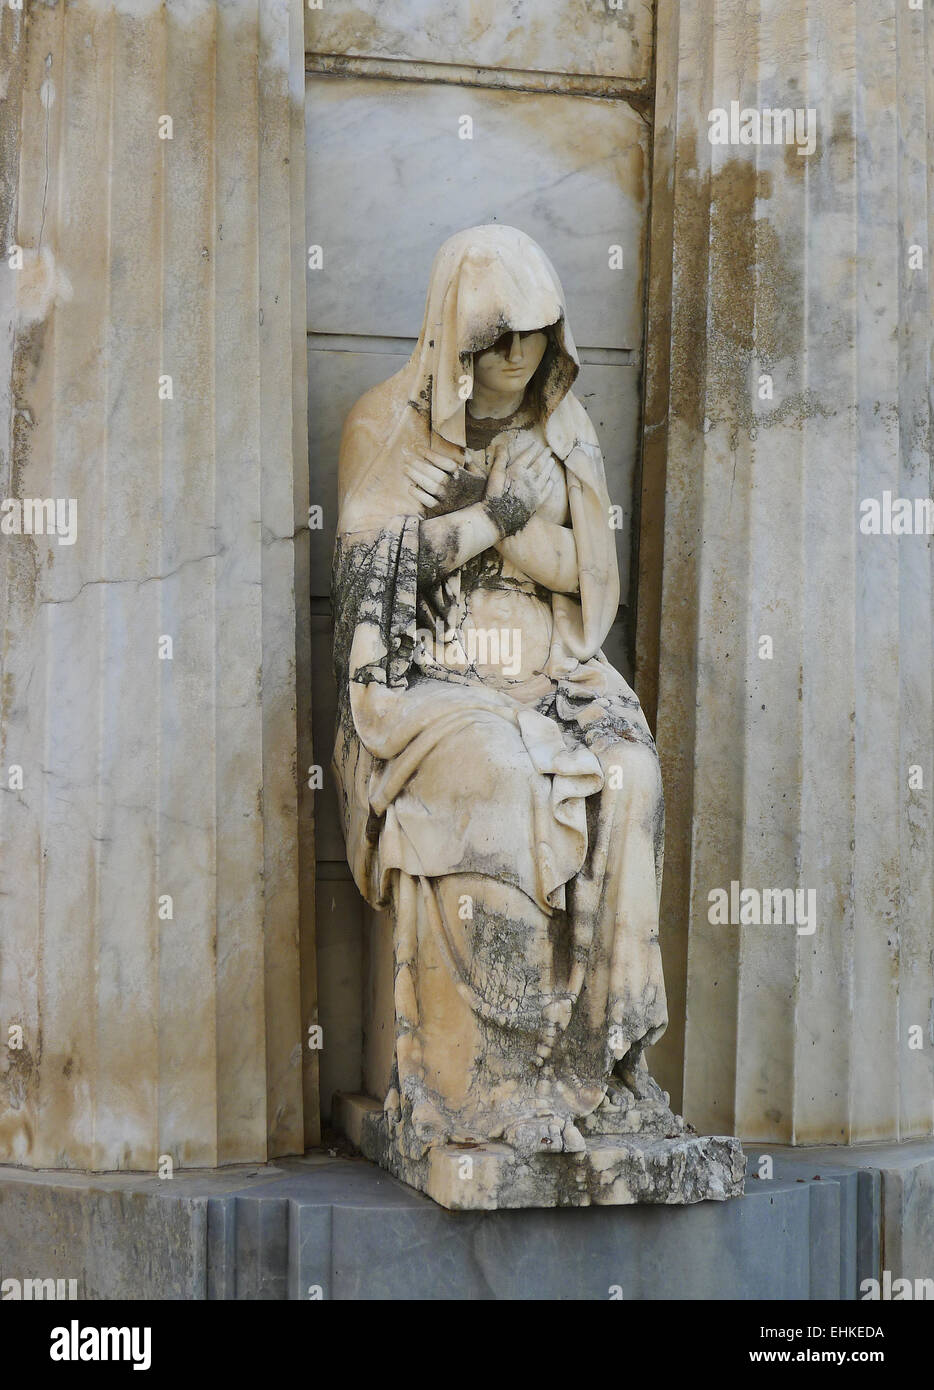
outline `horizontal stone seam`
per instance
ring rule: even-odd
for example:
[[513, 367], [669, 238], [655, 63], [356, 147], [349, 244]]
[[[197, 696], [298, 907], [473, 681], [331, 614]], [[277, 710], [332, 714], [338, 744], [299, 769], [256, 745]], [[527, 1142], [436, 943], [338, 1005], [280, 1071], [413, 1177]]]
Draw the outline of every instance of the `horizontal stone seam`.
[[437, 63], [416, 59], [396, 59], [313, 52], [305, 52], [305, 75], [329, 75], [498, 89], [548, 95], [576, 96], [624, 101], [642, 111], [650, 111], [654, 103], [654, 91], [649, 81], [634, 81], [609, 75], [573, 74], [534, 70], [498, 68], [450, 63]]

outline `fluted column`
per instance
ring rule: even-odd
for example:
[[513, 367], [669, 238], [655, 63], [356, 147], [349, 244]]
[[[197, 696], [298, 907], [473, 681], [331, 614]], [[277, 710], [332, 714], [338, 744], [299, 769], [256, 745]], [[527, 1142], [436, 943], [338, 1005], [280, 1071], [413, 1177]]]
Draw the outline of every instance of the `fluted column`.
[[[299, 933], [299, 880], [306, 872], [297, 776], [307, 755], [307, 528], [305, 461], [302, 124], [303, 56], [301, 0], [88, 0], [27, 4], [24, 12], [1, 8], [3, 249], [21, 247], [22, 265], [0, 263], [2, 438], [0, 497], [75, 500], [75, 543], [50, 535], [0, 533], [2, 692], [0, 727], [0, 1160], [33, 1166], [154, 1169], [161, 1154], [186, 1167], [258, 1160], [303, 1150], [303, 1055], [307, 1099], [314, 1098], [314, 1056], [302, 1045], [313, 992], [309, 921]], [[6, 1046], [10, 1025], [22, 1029], [22, 1047]]]
[[[866, 500], [931, 496], [932, 315], [931, 244], [934, 132], [934, 17], [905, 0], [762, 0], [750, 5], [660, 0], [638, 684], [656, 715], [669, 809], [662, 931], [674, 1024], [659, 1050], [657, 1070], [678, 1096], [683, 1056], [683, 1112], [702, 1128], [762, 1140], [842, 1143], [929, 1135], [934, 1111], [934, 880], [934, 730], [931, 536], [863, 533]], [[816, 146], [807, 156], [788, 145], [710, 143], [710, 111], [738, 107], [815, 110]], [[813, 935], [790, 925], [721, 924], [711, 920], [711, 890], [814, 889], [817, 909]]]

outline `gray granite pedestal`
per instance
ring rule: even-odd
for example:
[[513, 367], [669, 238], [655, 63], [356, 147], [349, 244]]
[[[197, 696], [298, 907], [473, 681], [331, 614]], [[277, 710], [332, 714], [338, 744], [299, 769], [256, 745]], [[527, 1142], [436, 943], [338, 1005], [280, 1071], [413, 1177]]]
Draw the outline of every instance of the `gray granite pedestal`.
[[703, 1201], [691, 1206], [624, 1206], [463, 1212], [447, 1211], [366, 1161], [317, 1151], [270, 1165], [178, 1174], [170, 1180], [130, 1173], [102, 1175], [0, 1168], [0, 1274], [6, 1299], [24, 1291], [25, 1280], [77, 1279], [79, 1298], [188, 1299], [699, 1299], [857, 1299], [861, 1280], [891, 1270], [894, 1277], [934, 1277], [934, 1142], [768, 1151], [773, 1167], [772, 1180], [759, 1179], [761, 1147], [744, 1144], [748, 1160], [745, 1195], [730, 1201]]

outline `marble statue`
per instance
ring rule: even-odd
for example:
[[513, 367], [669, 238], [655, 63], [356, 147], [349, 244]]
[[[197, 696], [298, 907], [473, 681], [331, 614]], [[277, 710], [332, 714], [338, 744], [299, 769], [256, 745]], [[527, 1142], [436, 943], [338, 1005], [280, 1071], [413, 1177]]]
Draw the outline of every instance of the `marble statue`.
[[366, 1153], [449, 1207], [696, 1201], [740, 1192], [744, 1162], [737, 1140], [696, 1137], [648, 1073], [644, 1053], [668, 1022], [657, 927], [665, 816], [657, 752], [637, 697], [600, 650], [619, 607], [619, 582], [603, 461], [594, 428], [572, 388], [580, 366], [558, 277], [541, 248], [519, 229], [495, 225], [470, 228], [444, 242], [433, 265], [421, 334], [408, 365], [359, 400], [346, 421], [339, 464], [339, 517], [334, 569], [335, 656], [339, 709], [335, 757], [348, 857], [358, 887], [372, 905], [391, 908], [394, 962], [393, 1084], [361, 1120], [359, 1141]]

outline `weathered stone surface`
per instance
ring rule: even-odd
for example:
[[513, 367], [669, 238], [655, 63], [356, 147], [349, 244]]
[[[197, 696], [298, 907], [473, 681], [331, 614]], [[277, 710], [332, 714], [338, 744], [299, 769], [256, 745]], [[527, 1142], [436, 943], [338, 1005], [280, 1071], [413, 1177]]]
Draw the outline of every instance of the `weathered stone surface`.
[[[931, 789], [934, 713], [931, 536], [865, 533], [860, 528], [864, 499], [931, 497], [931, 206], [932, 6], [875, 8], [854, 0], [716, 9], [674, 0], [659, 6], [658, 57], [637, 684], [650, 716], [658, 687], [657, 733], [669, 809], [661, 935], [673, 1023], [649, 1062], [694, 1125], [764, 1142], [843, 1143], [930, 1135], [934, 1121], [934, 1039], [931, 1032], [934, 830]], [[815, 892], [816, 929], [711, 920], [709, 894], [737, 886]], [[817, 134], [810, 156], [786, 144], [711, 144], [708, 113], [742, 107], [799, 110]]]
[[[859, 1179], [859, 1211], [849, 1214], [847, 1227], [860, 1242], [856, 1259], [864, 1274], [879, 1278], [885, 1268], [896, 1278], [934, 1279], [934, 1142], [914, 1140], [898, 1144], [871, 1144], [855, 1146], [819, 1146], [793, 1149], [775, 1145], [766, 1152], [773, 1158], [775, 1178], [811, 1179], [816, 1174], [856, 1174]], [[747, 1145], [749, 1175], [756, 1173], [760, 1155], [758, 1147]]]
[[447, 0], [408, 0], [405, 6], [374, 5], [358, 0], [328, 0], [306, 11], [307, 47], [314, 53], [454, 64], [491, 69], [535, 70], [550, 74], [577, 73], [625, 77], [636, 83], [649, 79], [651, 62], [653, 7], [638, 0], [616, 0], [615, 5], [570, 3], [566, 0], [543, 7], [538, 0], [514, 0], [507, 8], [496, 0], [482, 0], [467, 7]]
[[745, 1158], [738, 1140], [683, 1134], [673, 1138], [605, 1136], [587, 1137], [583, 1151], [572, 1153], [525, 1155], [502, 1143], [436, 1146], [422, 1162], [401, 1158], [392, 1150], [384, 1108], [365, 1096], [337, 1095], [334, 1099], [334, 1121], [365, 1155], [451, 1210], [487, 1210], [505, 1208], [605, 1205], [626, 1205], [640, 1202], [683, 1205], [705, 1200], [722, 1200], [742, 1195]]
[[1, 1169], [0, 1174], [0, 1278], [24, 1281], [29, 1278], [77, 1280], [78, 1298], [91, 1300], [115, 1298], [199, 1300], [209, 1296], [207, 1255], [209, 1203], [212, 1196], [249, 1185], [248, 1171], [180, 1176], [167, 1182], [138, 1175], [90, 1175]]
[[[311, 918], [298, 925], [308, 888], [309, 817], [295, 769], [308, 766], [307, 497], [305, 446], [303, 65], [301, 0], [165, 5], [114, 0], [0, 6], [1, 269], [0, 274], [0, 499], [75, 499], [78, 531], [69, 544], [47, 534], [0, 535], [0, 833], [3, 887], [0, 903], [0, 1158], [35, 1167], [154, 1170], [163, 1154], [180, 1167], [250, 1160], [301, 1150], [318, 1135], [314, 1052], [301, 1045], [314, 1005]], [[9, 268], [10, 246], [23, 248], [23, 272]], [[11, 1025], [22, 1027], [22, 1047], [6, 1047]]]
[[[894, 1167], [919, 1192], [929, 1181], [932, 1145], [914, 1144], [771, 1151], [775, 1174], [769, 1182], [756, 1177], [760, 1154], [752, 1151], [745, 1196], [732, 1202], [703, 1201], [689, 1206], [642, 1205], [514, 1211], [450, 1212], [364, 1160], [339, 1159], [320, 1152], [262, 1167], [187, 1174], [162, 1182], [130, 1174], [90, 1176], [0, 1169], [0, 1277], [16, 1281], [7, 1298], [29, 1278], [78, 1278], [80, 1298], [488, 1300], [856, 1299], [863, 1279], [882, 1276], [883, 1186]], [[914, 1233], [923, 1238], [914, 1213], [895, 1203], [884, 1211], [886, 1262], [892, 1277], [932, 1277], [929, 1245], [908, 1250]]]

